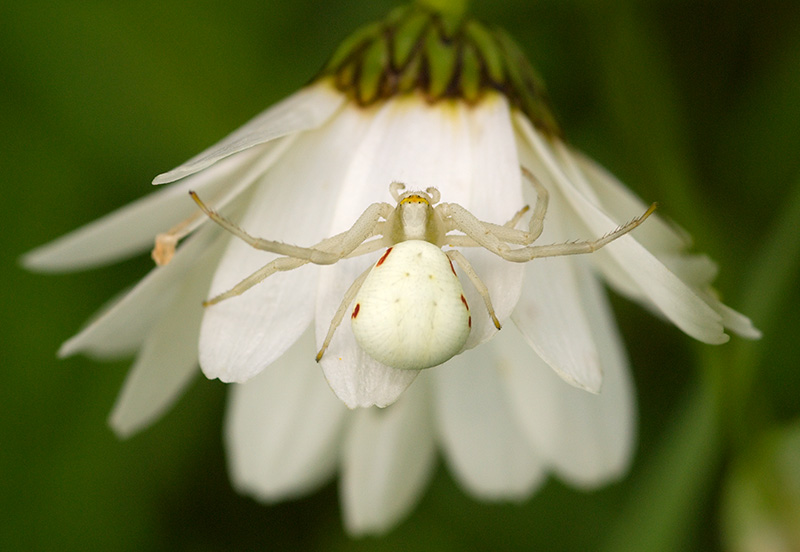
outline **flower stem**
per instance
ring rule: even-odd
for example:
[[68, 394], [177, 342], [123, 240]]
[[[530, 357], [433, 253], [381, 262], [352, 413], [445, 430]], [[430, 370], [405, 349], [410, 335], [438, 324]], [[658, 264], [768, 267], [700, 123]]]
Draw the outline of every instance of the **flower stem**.
[[714, 480], [714, 475], [722, 460], [721, 436], [719, 430], [719, 407], [714, 383], [707, 378], [691, 387], [688, 395], [675, 411], [678, 415], [661, 440], [660, 445], [638, 478], [630, 495], [628, 504], [620, 513], [617, 523], [609, 533], [610, 537], [601, 550], [608, 552], [666, 552], [685, 549], [700, 518], [698, 514], [706, 503]]
[[[773, 227], [750, 265], [753, 269], [745, 278], [745, 294], [741, 303], [742, 311], [750, 315], [757, 327], [766, 334], [779, 319], [780, 309], [784, 307], [783, 300], [797, 283], [797, 277], [800, 270], [800, 235], [797, 231], [797, 222], [800, 218], [800, 179], [798, 179], [790, 196], [785, 203], [783, 211], [778, 214]], [[762, 396], [754, 392], [757, 387], [756, 375], [761, 363], [761, 356], [765, 349], [761, 342], [738, 340], [732, 345], [726, 369], [728, 383], [724, 411], [734, 445], [745, 445], [753, 439], [752, 430], [763, 429], [755, 426], [765, 420], [753, 417], [754, 409]]]

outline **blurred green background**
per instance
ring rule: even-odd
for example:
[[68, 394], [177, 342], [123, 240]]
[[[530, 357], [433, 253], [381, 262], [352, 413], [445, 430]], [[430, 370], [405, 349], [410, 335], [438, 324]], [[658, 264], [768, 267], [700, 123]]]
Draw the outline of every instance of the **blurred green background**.
[[640, 441], [632, 474], [623, 482], [585, 494], [551, 480], [541, 492], [520, 505], [477, 503], [461, 492], [443, 466], [414, 514], [387, 537], [353, 542], [341, 530], [335, 482], [308, 498], [266, 507], [235, 494], [228, 483], [220, 434], [225, 391], [221, 383], [198, 380], [168, 416], [130, 441], [118, 442], [105, 423], [130, 361], [102, 364], [83, 357], [57, 360], [54, 352], [103, 302], [139, 279], [152, 265], [146, 256], [90, 272], [61, 275], [30, 274], [18, 267], [20, 254], [148, 193], [151, 177], [182, 162], [311, 79], [340, 40], [360, 24], [382, 17], [396, 3], [297, 0], [91, 1], [5, 0], [0, 6], [0, 100], [3, 212], [0, 236], [3, 364], [0, 416], [0, 550], [229, 550], [233, 549], [382, 550], [736, 550], [737, 533], [760, 508], [779, 520], [800, 502], [772, 467], [769, 443], [778, 442], [800, 413], [799, 327], [800, 164], [800, 3], [779, 1], [703, 2], [472, 0], [472, 12], [486, 22], [510, 30], [544, 76], [568, 138], [694, 234], [698, 247], [721, 263], [718, 287], [728, 304], [750, 315], [766, 336], [755, 344], [740, 340], [715, 348], [695, 343], [675, 329], [618, 297], [614, 302], [631, 355], [640, 403]]

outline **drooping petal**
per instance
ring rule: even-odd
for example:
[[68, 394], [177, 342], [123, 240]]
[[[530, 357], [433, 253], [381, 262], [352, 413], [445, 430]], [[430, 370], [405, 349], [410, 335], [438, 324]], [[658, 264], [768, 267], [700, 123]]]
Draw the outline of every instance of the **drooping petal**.
[[339, 442], [348, 412], [326, 384], [308, 351], [313, 349], [313, 335], [310, 328], [286, 353], [257, 376], [242, 384], [234, 384], [231, 390], [225, 424], [226, 447], [231, 480], [238, 490], [264, 501], [274, 501], [310, 492], [333, 476], [339, 457]]
[[198, 267], [198, 260], [205, 251], [213, 248], [214, 239], [219, 238], [221, 233], [211, 226], [202, 229], [187, 240], [177, 252], [172, 262], [165, 266], [155, 268], [128, 293], [100, 314], [80, 332], [65, 342], [59, 350], [59, 356], [63, 357], [82, 352], [100, 357], [111, 357], [131, 352], [133, 347], [138, 347], [151, 330], [153, 322], [158, 319], [166, 306], [170, 303], [178, 289], [182, 280], [193, 270], [212, 270], [201, 263]]
[[159, 320], [151, 322], [152, 326], [137, 358], [127, 377], [109, 418], [112, 429], [121, 437], [127, 437], [144, 428], [157, 419], [174, 403], [194, 376], [199, 373], [198, 360], [198, 335], [203, 308], [200, 302], [207, 292], [213, 271], [209, 265], [218, 259], [222, 248], [218, 245], [202, 254], [204, 258], [180, 286], [175, 298], [166, 308]]
[[679, 255], [663, 254], [658, 257], [664, 264], [684, 281], [693, 286], [697, 294], [713, 309], [721, 316], [723, 325], [728, 329], [742, 337], [750, 339], [757, 339], [761, 338], [761, 333], [753, 324], [749, 318], [722, 303], [719, 299], [716, 292], [711, 286], [711, 282], [715, 279], [717, 272], [717, 265], [704, 255], [691, 255], [685, 254]]
[[754, 326], [753, 322], [746, 316], [722, 303], [712, 295], [707, 296], [708, 303], [721, 315], [724, 326], [741, 337], [749, 339], [760, 339], [762, 336], [762, 332]]
[[249, 151], [219, 164], [182, 182], [153, 193], [26, 254], [21, 261], [28, 269], [43, 271], [65, 271], [90, 268], [132, 256], [152, 248], [156, 234], [167, 231], [180, 222], [195, 214], [200, 214], [195, 221], [199, 224], [206, 221], [186, 192], [191, 189], [197, 191], [202, 197], [213, 200], [215, 207], [224, 206], [252, 183], [281, 153], [285, 144], [276, 142]]
[[[685, 283], [692, 287], [694, 292], [712, 309], [721, 317], [722, 325], [741, 336], [750, 339], [759, 339], [761, 333], [748, 318], [720, 302], [711, 285], [717, 274], [717, 265], [705, 255], [689, 254], [684, 251], [691, 244], [691, 240], [684, 231], [668, 225], [657, 216], [652, 222], [649, 218], [646, 224], [637, 229], [636, 240], [644, 245], [671, 271]], [[580, 181], [588, 184], [601, 192], [603, 206], [618, 220], [623, 220], [622, 208], [626, 207], [643, 209], [643, 205], [630, 192], [626, 194], [623, 186], [604, 170], [587, 158], [561, 145], [558, 152]]]
[[603, 385], [598, 395], [568, 385], [552, 372], [547, 364], [531, 351], [525, 356], [525, 346], [514, 328], [505, 328], [494, 342], [516, 361], [508, 363], [507, 376], [504, 380], [518, 421], [537, 450], [560, 476], [575, 486], [592, 487], [621, 476], [628, 468], [632, 456], [636, 427], [635, 400], [623, 345], [618, 335], [615, 320], [600, 285], [588, 269], [577, 270], [579, 300], [583, 302], [604, 374]]
[[534, 450], [518, 422], [503, 381], [507, 376], [507, 364], [515, 360], [500, 344], [505, 341], [502, 337], [506, 331], [505, 327], [492, 341], [458, 356], [433, 371], [435, 419], [445, 458], [456, 479], [476, 497], [489, 500], [526, 498], [544, 480], [544, 461]]
[[354, 535], [383, 532], [407, 514], [419, 500], [435, 466], [435, 441], [430, 410], [430, 391], [424, 376], [394, 404], [384, 409], [374, 407], [355, 411], [346, 435], [343, 450], [340, 489], [344, 521], [349, 532]]
[[[327, 230], [340, 183], [347, 168], [351, 141], [360, 134], [364, 118], [356, 109], [346, 110], [321, 128], [299, 136], [294, 144], [256, 185], [239, 225], [253, 236], [305, 246], [310, 246], [329, 236]], [[315, 291], [319, 267], [308, 264], [291, 271], [274, 274], [240, 295], [211, 306], [206, 311], [201, 329], [200, 348], [200, 364], [206, 376], [228, 382], [244, 382], [282, 355], [311, 322], [314, 313]], [[212, 284], [210, 296], [224, 292], [278, 256], [273, 253], [256, 250], [241, 240], [233, 238], [222, 258]], [[316, 351], [308, 350], [309, 357], [313, 358]]]
[[[715, 311], [721, 316], [723, 326], [743, 337], [757, 340], [762, 334], [747, 317], [723, 304], [718, 300], [710, 286], [717, 274], [716, 264], [704, 255], [689, 254], [684, 251], [691, 245], [691, 238], [685, 231], [657, 216], [651, 216], [646, 224], [636, 229], [636, 240], [641, 243], [684, 282], [694, 287], [695, 292]], [[584, 155], [562, 145], [559, 154], [577, 166], [581, 182], [588, 185], [596, 192], [603, 207], [616, 220], [623, 220], [633, 212], [644, 210], [645, 205], [614, 177], [599, 165]]]
[[[478, 219], [504, 225], [523, 205], [520, 166], [509, 108], [504, 96], [489, 96], [476, 107], [462, 106], [463, 116], [470, 139], [470, 197], [465, 205]], [[487, 287], [497, 316], [502, 322], [510, 315], [520, 296], [524, 267], [522, 263], [511, 263], [490, 252], [477, 248], [463, 251]], [[473, 328], [465, 348], [471, 348], [487, 340], [496, 333], [496, 329], [486, 313], [480, 296], [468, 282], [465, 286], [465, 293], [473, 310]], [[443, 201], [452, 201], [449, 197], [443, 196]]]
[[224, 158], [252, 147], [291, 134], [317, 128], [330, 118], [346, 101], [346, 96], [336, 91], [326, 82], [320, 82], [301, 90], [270, 108], [213, 146], [197, 155], [178, 167], [155, 178], [153, 184], [162, 184], [174, 181], [202, 170]]
[[[568, 383], [596, 394], [600, 389], [603, 376], [597, 348], [592, 337], [592, 330], [586, 309], [581, 299], [575, 258], [535, 259], [526, 268], [524, 280], [524, 291], [512, 315], [513, 320], [530, 345], [542, 359]], [[543, 233], [537, 243], [549, 244], [562, 242], [566, 240], [558, 207], [559, 198], [553, 197]]]
[[[687, 334], [701, 341], [712, 344], [725, 343], [730, 338], [724, 333], [720, 316], [699, 297], [692, 289], [687, 286], [630, 235], [626, 235], [599, 251], [592, 254], [594, 262], [604, 268], [603, 262], [612, 262], [636, 284], [642, 294], [655, 304], [664, 315]], [[542, 137], [537, 134], [525, 117], [520, 115], [516, 119], [533, 152], [526, 154], [538, 156], [558, 183], [559, 189], [579, 218], [591, 231], [600, 237], [618, 224], [576, 189], [567, 173]]]

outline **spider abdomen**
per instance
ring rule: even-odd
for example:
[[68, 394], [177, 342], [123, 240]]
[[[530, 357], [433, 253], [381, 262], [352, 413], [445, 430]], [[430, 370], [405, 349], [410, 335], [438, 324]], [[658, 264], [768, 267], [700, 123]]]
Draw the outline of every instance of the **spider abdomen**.
[[408, 240], [399, 243], [388, 249], [375, 265], [363, 283], [355, 298], [350, 312], [353, 332], [360, 347], [373, 358], [385, 365], [400, 369], [417, 370], [439, 365], [461, 351], [470, 331], [471, 321], [469, 309], [460, 283], [449, 259], [440, 248], [426, 241]]

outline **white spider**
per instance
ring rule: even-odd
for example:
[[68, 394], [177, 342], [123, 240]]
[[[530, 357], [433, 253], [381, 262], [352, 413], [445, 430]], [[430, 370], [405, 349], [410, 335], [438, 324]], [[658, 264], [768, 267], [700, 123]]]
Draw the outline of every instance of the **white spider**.
[[441, 364], [461, 351], [471, 329], [471, 315], [452, 261], [462, 269], [483, 299], [488, 313], [497, 329], [502, 328], [495, 314], [487, 288], [465, 257], [457, 249], [441, 250], [446, 245], [453, 247], [482, 247], [511, 262], [526, 262], [536, 258], [591, 253], [636, 228], [656, 209], [654, 203], [644, 214], [596, 240], [544, 245], [531, 245], [541, 235], [548, 202], [547, 190], [524, 166], [521, 171], [536, 189], [537, 199], [527, 231], [514, 228], [530, 207], [525, 206], [504, 225], [481, 221], [459, 204], [441, 202], [437, 188], [401, 193], [406, 185], [395, 182], [388, 187], [397, 205], [376, 202], [367, 208], [349, 230], [323, 240], [311, 247], [301, 247], [254, 237], [229, 220], [207, 207], [192, 190], [190, 195], [206, 215], [225, 229], [255, 248], [282, 255], [244, 279], [231, 289], [204, 302], [206, 307], [242, 293], [276, 272], [292, 270], [310, 262], [322, 265], [388, 248], [378, 261], [358, 277], [346, 292], [316, 358], [321, 359], [351, 303], [356, 302], [350, 314], [353, 333], [360, 347], [378, 362], [397, 369], [419, 370]]

